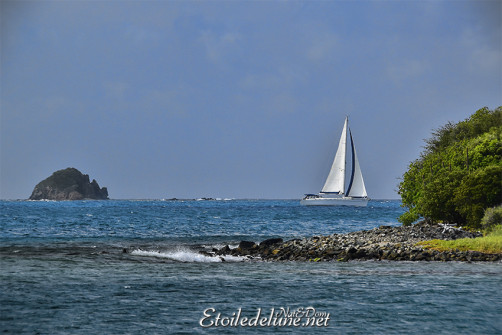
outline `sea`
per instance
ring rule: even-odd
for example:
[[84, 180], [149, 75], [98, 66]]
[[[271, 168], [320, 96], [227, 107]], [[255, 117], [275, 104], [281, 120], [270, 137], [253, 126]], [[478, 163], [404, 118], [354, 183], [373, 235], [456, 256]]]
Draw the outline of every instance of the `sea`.
[[0, 201], [0, 334], [258, 334], [502, 334], [502, 263], [357, 261], [343, 262], [268, 262], [240, 257], [221, 257], [200, 253], [225, 246], [236, 247], [241, 240], [260, 242], [269, 238], [289, 239], [373, 229], [382, 225], [398, 226], [397, 217], [404, 211], [399, 200], [371, 200], [366, 208], [300, 206], [299, 200], [257, 200], [218, 199], [208, 200], [6, 201]]

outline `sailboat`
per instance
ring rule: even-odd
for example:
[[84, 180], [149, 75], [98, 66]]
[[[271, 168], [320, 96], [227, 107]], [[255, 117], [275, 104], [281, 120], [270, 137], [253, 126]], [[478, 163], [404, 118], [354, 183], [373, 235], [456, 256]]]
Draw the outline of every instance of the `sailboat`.
[[[340, 206], [358, 206], [362, 207], [366, 206], [369, 200], [360, 167], [350, 129], [348, 126], [348, 117], [346, 117], [336, 154], [330, 171], [321, 192], [317, 194], [306, 194], [304, 198], [300, 201], [302, 205], [317, 205]], [[350, 176], [348, 182], [348, 186], [346, 189], [346, 175], [347, 163], [346, 154], [347, 156], [348, 136], [350, 140], [349, 152], [351, 156]]]

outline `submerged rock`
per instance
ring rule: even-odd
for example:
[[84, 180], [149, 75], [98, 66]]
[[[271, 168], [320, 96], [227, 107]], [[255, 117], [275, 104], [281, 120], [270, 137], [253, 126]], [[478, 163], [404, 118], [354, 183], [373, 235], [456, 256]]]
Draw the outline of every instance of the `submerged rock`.
[[108, 192], [106, 187], [100, 188], [96, 180], [89, 181], [89, 176], [83, 174], [78, 170], [74, 168], [67, 168], [67, 169], [56, 171], [49, 177], [36, 185], [29, 199], [32, 200], [79, 200], [88, 199], [103, 200], [108, 199]]

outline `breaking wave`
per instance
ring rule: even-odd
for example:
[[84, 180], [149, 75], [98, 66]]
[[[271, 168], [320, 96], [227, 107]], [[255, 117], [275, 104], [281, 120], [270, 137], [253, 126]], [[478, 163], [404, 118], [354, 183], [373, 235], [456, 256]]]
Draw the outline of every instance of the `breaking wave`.
[[244, 257], [232, 256], [228, 255], [222, 256], [212, 256], [204, 255], [194, 251], [190, 250], [163, 251], [151, 251], [136, 249], [131, 252], [132, 255], [150, 257], [164, 258], [179, 262], [196, 263], [214, 263], [226, 261], [227, 262], [242, 262], [248, 259]]

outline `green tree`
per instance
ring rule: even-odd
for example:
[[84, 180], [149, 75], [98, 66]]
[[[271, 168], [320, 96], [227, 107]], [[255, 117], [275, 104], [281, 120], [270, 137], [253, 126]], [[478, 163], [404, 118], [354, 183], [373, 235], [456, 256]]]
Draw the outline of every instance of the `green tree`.
[[463, 178], [461, 184], [454, 191], [454, 197], [453, 202], [457, 211], [465, 218], [468, 226], [478, 228], [484, 215], [485, 209], [502, 203], [502, 165], [492, 165], [485, 168], [479, 169]]
[[449, 122], [444, 126], [433, 131], [430, 139], [425, 140], [426, 144], [425, 148], [418, 159], [410, 163], [408, 170], [404, 174], [399, 189], [403, 205], [408, 210], [398, 219], [404, 224], [410, 224], [422, 217], [429, 221], [454, 223], [464, 226], [478, 228], [486, 208], [502, 203], [502, 106], [492, 111], [485, 107], [477, 111], [466, 120], [456, 123]]

